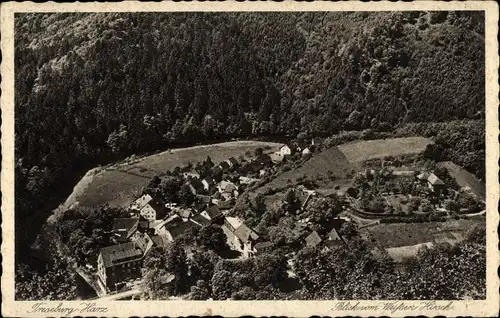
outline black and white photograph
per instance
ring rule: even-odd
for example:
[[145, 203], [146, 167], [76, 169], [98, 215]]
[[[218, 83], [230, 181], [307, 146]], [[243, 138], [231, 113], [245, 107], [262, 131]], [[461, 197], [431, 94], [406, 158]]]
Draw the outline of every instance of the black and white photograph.
[[[456, 301], [487, 301], [487, 215], [497, 208], [487, 207], [486, 162], [487, 127], [488, 113], [486, 106], [486, 10], [341, 11], [123, 12], [16, 12], [13, 16], [13, 124], [12, 197], [14, 301], [36, 301], [29, 309], [33, 314], [48, 314], [51, 302], [79, 301], [97, 309], [108, 301], [139, 304], [143, 301], [260, 301], [347, 301], [356, 310], [357, 301], [423, 301], [415, 309], [445, 310]], [[497, 240], [494, 228], [488, 239]]]

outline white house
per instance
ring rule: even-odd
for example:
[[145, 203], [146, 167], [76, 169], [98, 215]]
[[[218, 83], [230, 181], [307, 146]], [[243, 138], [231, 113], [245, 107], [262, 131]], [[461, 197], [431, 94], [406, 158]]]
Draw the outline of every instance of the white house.
[[287, 145], [282, 146], [279, 150], [279, 152], [282, 156], [291, 155], [291, 148]]
[[302, 151], [302, 156], [304, 156], [310, 154], [311, 154], [311, 152], [309, 148], [304, 148]]

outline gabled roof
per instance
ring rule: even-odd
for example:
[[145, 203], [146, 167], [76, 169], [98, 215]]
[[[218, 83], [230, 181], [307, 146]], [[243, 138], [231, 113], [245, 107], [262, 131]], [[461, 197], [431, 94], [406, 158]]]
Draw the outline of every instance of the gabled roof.
[[238, 164], [238, 160], [233, 157], [231, 157], [227, 160], [229, 164], [233, 166]]
[[200, 214], [199, 214], [191, 217], [192, 222], [199, 224], [201, 226], [209, 225], [211, 222]]
[[197, 178], [190, 178], [189, 180], [188, 178], [188, 183], [198, 192], [203, 190], [204, 188], [204, 186], [201, 180]]
[[144, 233], [136, 232], [133, 236], [132, 238], [137, 247], [141, 249], [141, 250], [144, 254], [149, 251], [153, 244], [153, 242], [147, 233]]
[[217, 200], [217, 202], [215, 204], [222, 210], [226, 210], [231, 209], [234, 205], [235, 204], [234, 199], [231, 199], [227, 200]]
[[185, 218], [189, 218], [191, 215], [191, 211], [187, 209], [177, 209], [176, 212], [180, 217]]
[[129, 238], [137, 228], [139, 224], [139, 218], [115, 218], [113, 222], [113, 232], [118, 235], [119, 235], [119, 240], [125, 240]]
[[418, 179], [421, 180], [427, 180], [429, 176], [429, 173], [425, 172], [423, 172], [418, 175], [417, 176]]
[[141, 209], [147, 204], [154, 199], [148, 194], [143, 194], [134, 201], [133, 206], [140, 210]]
[[225, 161], [222, 162], [218, 165], [224, 170], [230, 168], [229, 164]]
[[208, 177], [205, 177], [202, 181], [203, 183], [203, 181], [207, 183], [209, 185], [214, 185], [215, 183], [213, 179]]
[[220, 182], [219, 187], [220, 187], [222, 191], [229, 192], [231, 192], [235, 190], [238, 190], [238, 187], [233, 183], [228, 181], [224, 181], [224, 180]]
[[105, 268], [106, 267], [110, 267], [117, 264], [142, 258], [142, 251], [134, 243], [128, 242], [129, 243], [124, 243], [110, 246], [102, 248], [100, 252], [101, 253]]
[[229, 216], [224, 219], [229, 223], [232, 228], [236, 229], [242, 225], [243, 224], [242, 220], [237, 217], [229, 217]]
[[433, 173], [431, 173], [427, 179], [428, 182], [433, 185], [444, 185], [443, 181], [442, 181]]
[[163, 237], [159, 235], [154, 235], [156, 236], [152, 236], [151, 239], [152, 241], [154, 246], [163, 247], [167, 247], [165, 246], [169, 243]]
[[170, 234], [174, 240], [178, 237], [187, 232], [189, 229], [198, 227], [198, 225], [190, 221], [183, 222], [180, 218], [179, 221], [172, 222], [165, 225], [165, 228]]
[[235, 236], [239, 238], [243, 243], [247, 243], [251, 240], [256, 240], [259, 238], [258, 234], [254, 232], [254, 231], [244, 224], [241, 224], [234, 232]]
[[328, 238], [328, 240], [337, 241], [342, 241], [342, 239], [338, 233], [335, 228], [333, 229], [329, 232], [327, 236]]
[[318, 233], [315, 231], [314, 231], [308, 235], [305, 240], [306, 240], [307, 245], [311, 247], [314, 247], [318, 245], [322, 242], [322, 240]]
[[205, 210], [210, 218], [212, 220], [217, 218], [221, 216], [222, 216], [222, 214], [218, 206], [216, 205], [211, 205]]
[[281, 154], [277, 153], [273, 153], [269, 155], [271, 160], [274, 162], [280, 162], [284, 160], [284, 158]]
[[206, 203], [207, 204], [211, 202], [211, 197], [207, 195], [198, 195], [196, 196], [199, 201], [203, 203]]

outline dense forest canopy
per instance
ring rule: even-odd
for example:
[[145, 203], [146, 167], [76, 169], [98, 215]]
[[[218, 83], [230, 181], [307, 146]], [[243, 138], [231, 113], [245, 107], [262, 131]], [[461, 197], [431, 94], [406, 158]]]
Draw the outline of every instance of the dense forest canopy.
[[26, 217], [52, 209], [70, 190], [77, 177], [90, 167], [132, 154], [159, 150], [177, 144], [227, 138], [306, 134], [326, 136], [345, 130], [375, 129], [388, 132], [409, 124], [476, 119], [481, 126], [485, 100], [484, 79], [484, 16], [482, 12], [391, 12], [183, 13], [94, 13], [18, 14], [15, 19], [16, 195], [17, 240], [25, 236], [19, 228]]

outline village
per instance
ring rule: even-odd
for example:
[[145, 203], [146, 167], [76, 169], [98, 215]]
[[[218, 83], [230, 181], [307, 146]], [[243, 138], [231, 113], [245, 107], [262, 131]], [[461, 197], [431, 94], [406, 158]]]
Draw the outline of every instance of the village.
[[[130, 216], [126, 218], [116, 218], [113, 223], [112, 240], [115, 244], [102, 248], [97, 258], [97, 282], [105, 294], [126, 290], [131, 282], [140, 281], [143, 259], [153, 247], [164, 247], [194, 229], [214, 225], [222, 229], [231, 252], [227, 258], [235, 260], [253, 257], [274, 250], [275, 244], [261, 235], [258, 230], [247, 225], [244, 218], [233, 215], [232, 210], [242, 193], [250, 191], [263, 184], [266, 176], [277, 171], [283, 162], [295, 160], [307, 160], [311, 155], [315, 145], [312, 139], [311, 147], [283, 146], [276, 152], [266, 154], [260, 148], [253, 156], [237, 158], [232, 157], [216, 165], [208, 158], [202, 163], [175, 169], [163, 178], [154, 178], [143, 192], [128, 208]], [[484, 208], [484, 203], [470, 189], [457, 187], [451, 177], [445, 183], [431, 171], [406, 170], [385, 164], [382, 168], [367, 168], [354, 176], [351, 186], [343, 191], [337, 187], [335, 194], [340, 200], [341, 208], [332, 220], [318, 227], [313, 226], [309, 218], [304, 217], [309, 201], [328, 202], [321, 193], [301, 185], [295, 185], [290, 189], [300, 206], [294, 211], [296, 221], [289, 229], [301, 246], [327, 248], [346, 244], [345, 239], [338, 233], [344, 224], [354, 222], [358, 224], [389, 222], [420, 222], [424, 219], [443, 220], [464, 214], [477, 212]], [[163, 193], [158, 185], [177, 182], [179, 195]], [[293, 269], [293, 251], [287, 264]]]

